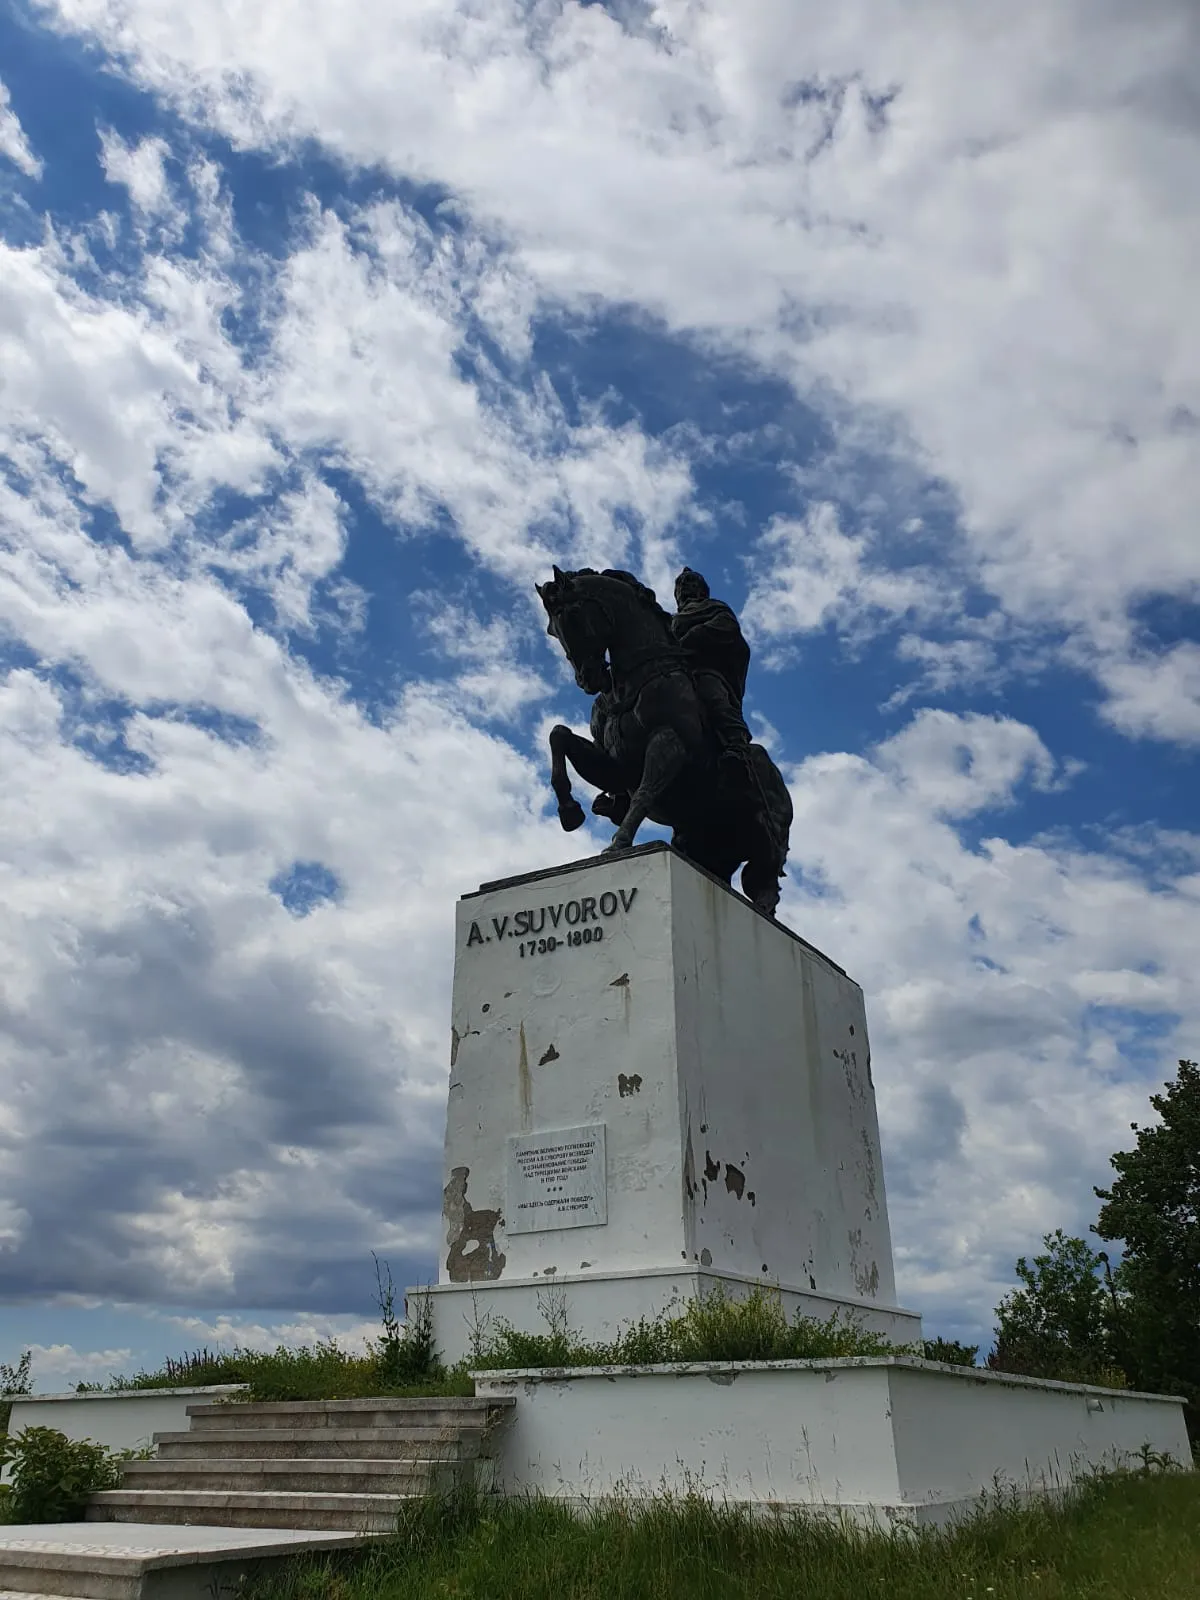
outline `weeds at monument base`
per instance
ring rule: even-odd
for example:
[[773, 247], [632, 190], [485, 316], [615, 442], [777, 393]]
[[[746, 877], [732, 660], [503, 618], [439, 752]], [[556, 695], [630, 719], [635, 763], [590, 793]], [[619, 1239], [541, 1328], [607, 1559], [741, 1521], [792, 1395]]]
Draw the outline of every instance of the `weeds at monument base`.
[[1200, 1475], [1147, 1466], [1136, 1472], [1097, 1476], [1058, 1501], [1025, 1500], [1013, 1489], [996, 1489], [983, 1498], [976, 1514], [945, 1531], [910, 1527], [901, 1539], [790, 1512], [771, 1517], [689, 1496], [599, 1504], [581, 1513], [541, 1498], [490, 1504], [470, 1496], [418, 1504], [402, 1519], [396, 1537], [361, 1555], [304, 1560], [249, 1591], [242, 1600], [413, 1600], [452, 1595], [467, 1600], [510, 1594], [525, 1600], [685, 1600], [795, 1600], [1023, 1600], [1065, 1600], [1086, 1594], [1090, 1600], [1126, 1600], [1138, 1594], [1162, 1600], [1192, 1600], [1200, 1564]]
[[836, 1311], [825, 1322], [799, 1315], [789, 1320], [778, 1292], [766, 1285], [755, 1285], [744, 1295], [731, 1295], [722, 1286], [682, 1302], [677, 1312], [641, 1319], [618, 1332], [612, 1342], [585, 1341], [571, 1329], [566, 1286], [546, 1290], [538, 1304], [547, 1330], [533, 1333], [517, 1330], [501, 1319], [489, 1319], [475, 1326], [470, 1366], [477, 1371], [516, 1369], [646, 1365], [723, 1361], [763, 1361], [908, 1354], [922, 1356], [923, 1346], [892, 1344], [882, 1335], [866, 1331], [852, 1317]]
[[114, 1392], [201, 1385], [245, 1384], [245, 1391], [229, 1401], [333, 1400], [383, 1396], [470, 1396], [475, 1392], [469, 1371], [606, 1366], [639, 1366], [674, 1363], [794, 1360], [863, 1356], [910, 1355], [957, 1365], [973, 1365], [975, 1348], [941, 1340], [899, 1345], [861, 1327], [852, 1316], [838, 1311], [823, 1321], [798, 1315], [789, 1320], [777, 1290], [760, 1284], [737, 1296], [719, 1288], [619, 1330], [611, 1342], [586, 1341], [571, 1327], [567, 1286], [548, 1287], [539, 1302], [544, 1328], [530, 1333], [486, 1314], [475, 1318], [470, 1358], [449, 1370], [440, 1362], [433, 1340], [429, 1301], [425, 1294], [410, 1296], [406, 1323], [397, 1317], [392, 1282], [376, 1265], [382, 1331], [362, 1355], [343, 1349], [334, 1339], [296, 1348], [280, 1347], [272, 1352], [199, 1350], [165, 1361], [158, 1369], [112, 1378], [107, 1384], [79, 1385], [80, 1392]]

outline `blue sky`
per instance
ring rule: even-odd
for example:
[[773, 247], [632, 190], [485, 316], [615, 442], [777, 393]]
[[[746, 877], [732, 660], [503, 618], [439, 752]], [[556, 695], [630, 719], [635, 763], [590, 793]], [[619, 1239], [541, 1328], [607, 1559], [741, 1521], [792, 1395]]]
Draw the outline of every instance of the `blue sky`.
[[809, 7], [794, 0], [579, 4], [273, 0], [250, 15], [230, 0], [46, 0], [0, 10], [0, 937], [0, 1360], [33, 1345], [39, 1388], [129, 1369], [196, 1344], [360, 1335], [372, 1312], [372, 1249], [410, 1283], [434, 1273], [454, 899], [480, 881], [569, 859], [603, 842], [561, 835], [547, 802], [545, 730], [587, 710], [545, 635], [533, 586], [553, 563], [630, 566], [665, 596], [685, 560], [740, 610], [755, 651], [747, 710], [788, 776], [797, 808], [784, 918], [854, 973], [867, 992], [901, 1297], [936, 1331], [984, 1341], [1014, 1259], [1056, 1225], [1083, 1232], [1129, 1124], [1199, 1035], [1200, 844], [1195, 804], [1200, 723], [1200, 321], [1193, 290], [1200, 247], [1195, 9], [1157, 0], [1132, 15], [1088, 3]]

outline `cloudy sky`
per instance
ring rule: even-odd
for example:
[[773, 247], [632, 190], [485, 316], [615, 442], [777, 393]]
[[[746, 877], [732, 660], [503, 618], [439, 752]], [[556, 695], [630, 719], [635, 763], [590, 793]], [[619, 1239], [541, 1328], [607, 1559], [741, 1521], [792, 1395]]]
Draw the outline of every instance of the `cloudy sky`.
[[542, 631], [532, 587], [552, 562], [633, 567], [663, 593], [685, 559], [740, 609], [756, 650], [748, 712], [790, 778], [797, 810], [784, 918], [853, 973], [867, 991], [901, 1296], [937, 1332], [983, 1340], [1015, 1259], [1055, 1225], [1085, 1231], [1108, 1160], [1178, 1056], [1200, 1049], [1200, 841], [1196, 813], [1200, 701], [1200, 14], [1191, 0], [842, 0], [338, 0], [9, 0], [0, 29], [0, 1360], [31, 1344], [42, 1389], [211, 1342], [355, 1331], [372, 1312], [371, 1249], [410, 1283], [435, 1271], [454, 898], [483, 880], [588, 854], [605, 836], [562, 836], [547, 806], [545, 729], [587, 709]]

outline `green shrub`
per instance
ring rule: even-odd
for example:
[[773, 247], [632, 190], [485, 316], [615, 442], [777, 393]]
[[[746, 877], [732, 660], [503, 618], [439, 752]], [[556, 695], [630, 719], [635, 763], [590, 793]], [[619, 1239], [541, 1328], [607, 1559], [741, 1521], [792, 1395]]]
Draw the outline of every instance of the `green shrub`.
[[210, 1352], [206, 1347], [178, 1358], [167, 1357], [162, 1366], [150, 1372], [142, 1370], [129, 1377], [119, 1375], [112, 1377], [107, 1385], [91, 1384], [77, 1384], [77, 1393], [115, 1391], [176, 1387], [215, 1386], [249, 1382], [247, 1353], [239, 1350]]
[[979, 1345], [968, 1346], [956, 1341], [939, 1338], [923, 1341], [923, 1353], [924, 1359], [948, 1364], [972, 1367], [976, 1365], [979, 1351]]
[[428, 1293], [416, 1294], [413, 1304], [405, 1303], [406, 1321], [401, 1325], [395, 1311], [395, 1289], [387, 1263], [385, 1281], [379, 1261], [372, 1251], [376, 1271], [377, 1295], [383, 1330], [381, 1336], [369, 1344], [369, 1352], [380, 1380], [391, 1387], [424, 1383], [441, 1376], [442, 1370], [434, 1343], [432, 1303]]
[[45, 1427], [29, 1427], [4, 1442], [3, 1459], [12, 1464], [12, 1482], [5, 1512], [12, 1523], [49, 1523], [80, 1520], [86, 1500], [93, 1492], [115, 1487], [120, 1478], [117, 1462], [105, 1447], [90, 1440], [72, 1440], [60, 1431]]

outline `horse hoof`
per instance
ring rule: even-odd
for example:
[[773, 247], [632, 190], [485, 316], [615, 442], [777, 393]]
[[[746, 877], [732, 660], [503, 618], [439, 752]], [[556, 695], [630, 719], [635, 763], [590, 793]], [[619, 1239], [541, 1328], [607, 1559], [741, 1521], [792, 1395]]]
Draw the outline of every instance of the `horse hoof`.
[[633, 841], [624, 837], [618, 832], [607, 847], [600, 853], [606, 856], [624, 852], [633, 847]]
[[564, 831], [574, 831], [583, 826], [586, 818], [582, 805], [576, 799], [571, 799], [560, 804], [558, 810], [559, 820]]

